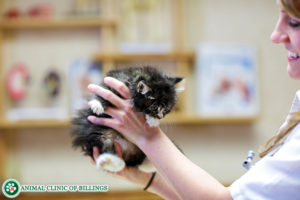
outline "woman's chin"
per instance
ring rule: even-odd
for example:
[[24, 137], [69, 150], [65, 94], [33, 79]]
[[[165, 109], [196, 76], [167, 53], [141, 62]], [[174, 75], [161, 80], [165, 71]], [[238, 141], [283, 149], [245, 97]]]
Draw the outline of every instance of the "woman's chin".
[[287, 69], [287, 71], [290, 77], [295, 80], [300, 80], [300, 65], [296, 66], [291, 64], [288, 64]]

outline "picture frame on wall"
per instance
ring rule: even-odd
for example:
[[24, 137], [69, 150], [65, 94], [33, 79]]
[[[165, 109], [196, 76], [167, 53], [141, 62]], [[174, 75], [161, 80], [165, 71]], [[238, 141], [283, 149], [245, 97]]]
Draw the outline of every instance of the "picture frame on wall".
[[197, 49], [196, 68], [196, 90], [197, 114], [204, 117], [255, 117], [259, 111], [259, 97], [257, 71], [256, 53], [255, 49], [252, 45], [244, 44], [226, 44], [207, 43], [203, 44], [200, 44]]
[[99, 84], [102, 82], [103, 76], [102, 72], [101, 63], [95, 63], [88, 61], [90, 60], [82, 59], [74, 59], [76, 60], [72, 61], [69, 67], [68, 75], [69, 79], [70, 97], [70, 105], [71, 115], [74, 116], [77, 114], [78, 110], [83, 108], [87, 106], [88, 101], [92, 96], [92, 94], [87, 90], [87, 86], [92, 83], [95, 84]]

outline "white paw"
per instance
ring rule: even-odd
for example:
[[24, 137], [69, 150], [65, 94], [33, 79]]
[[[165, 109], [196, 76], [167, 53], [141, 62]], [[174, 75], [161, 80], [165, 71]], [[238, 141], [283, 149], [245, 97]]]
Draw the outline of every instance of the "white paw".
[[138, 168], [139, 170], [147, 173], [154, 172], [156, 171], [156, 169], [148, 159], [147, 157], [146, 157], [142, 164], [138, 166]]
[[100, 167], [108, 171], [112, 172], [116, 172], [120, 171], [125, 167], [125, 163], [121, 158], [116, 155], [108, 153], [104, 153], [100, 155], [99, 156], [96, 160], [96, 165], [99, 169]]
[[104, 112], [104, 109], [101, 103], [102, 102], [97, 101], [99, 100], [94, 99], [94, 100], [89, 101], [88, 104], [90, 108], [93, 112], [94, 113], [98, 115]]
[[146, 115], [146, 119], [147, 123], [150, 127], [155, 127], [159, 126], [160, 122], [160, 120], [152, 117], [148, 115]]

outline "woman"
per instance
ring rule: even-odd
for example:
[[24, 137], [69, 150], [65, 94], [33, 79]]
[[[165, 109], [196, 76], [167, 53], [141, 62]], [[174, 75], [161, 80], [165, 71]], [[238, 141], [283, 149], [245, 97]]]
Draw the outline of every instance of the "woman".
[[[280, 128], [278, 133], [267, 143], [265, 148], [260, 154], [263, 158], [252, 167], [246, 174], [236, 181], [229, 187], [225, 187], [201, 168], [190, 161], [178, 150], [160, 128], [151, 128], [146, 125], [144, 117], [135, 111], [127, 99], [130, 99], [130, 92], [123, 83], [111, 78], [105, 78], [105, 83], [118, 91], [123, 98], [121, 98], [104, 89], [94, 85], [89, 86], [90, 91], [110, 101], [117, 108], [108, 108], [105, 112], [113, 117], [100, 119], [90, 116], [89, 119], [92, 123], [99, 124], [111, 127], [119, 131], [128, 139], [139, 147], [148, 157], [157, 169], [157, 173], [155, 177], [132, 168], [127, 168], [115, 175], [140, 185], [144, 186], [149, 185], [149, 179], [151, 178], [149, 190], [167, 199], [215, 199], [226, 200], [247, 199], [251, 200], [270, 199], [275, 200], [300, 199], [300, 125], [297, 124], [300, 122], [300, 92], [297, 93], [291, 109], [286, 121]], [[300, 79], [300, 0], [277, 0], [280, 13], [277, 24], [271, 36], [273, 43], [282, 43], [288, 51], [288, 64], [287, 71], [291, 78], [296, 79]], [[100, 153], [97, 148], [94, 148], [94, 157], [96, 158]], [[121, 156], [120, 146], [116, 144], [116, 151]]]

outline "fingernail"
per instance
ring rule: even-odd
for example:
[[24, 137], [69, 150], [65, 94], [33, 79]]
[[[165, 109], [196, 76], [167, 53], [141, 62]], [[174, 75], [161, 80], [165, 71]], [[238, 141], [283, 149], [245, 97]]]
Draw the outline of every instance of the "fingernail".
[[93, 123], [94, 123], [94, 122], [96, 118], [93, 116], [88, 116], [88, 120]]
[[111, 80], [113, 78], [109, 76], [106, 76], [104, 79], [104, 81]]
[[100, 124], [101, 123], [101, 119], [91, 115], [90, 117], [89, 115], [87, 119], [92, 123], [95, 124]]
[[108, 76], [104, 78], [104, 83], [108, 85], [114, 84], [114, 82], [116, 79], [112, 77], [110, 77]]
[[90, 91], [94, 91], [96, 89], [97, 85], [93, 84], [89, 84], [88, 87], [88, 88]]
[[98, 150], [96, 146], [93, 147], [93, 152], [96, 152]]

